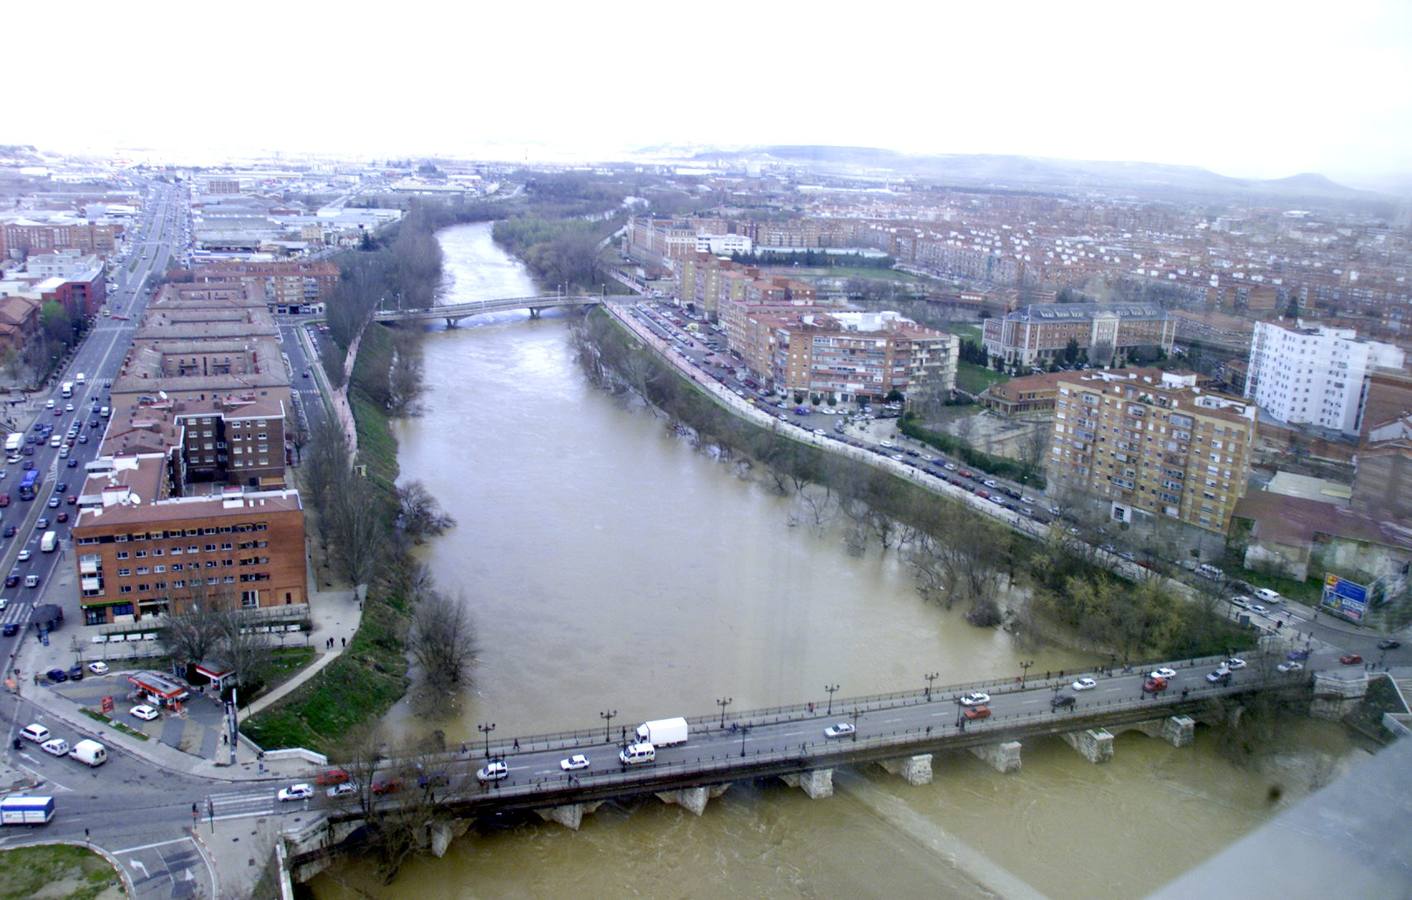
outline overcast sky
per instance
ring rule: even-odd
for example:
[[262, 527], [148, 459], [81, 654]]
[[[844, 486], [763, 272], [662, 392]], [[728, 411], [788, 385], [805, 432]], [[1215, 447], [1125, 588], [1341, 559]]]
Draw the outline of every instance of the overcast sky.
[[915, 2], [553, 3], [353, 2], [109, 3], [22, 3], [7, 8], [6, 51], [10, 102], [0, 122], [0, 140], [63, 150], [142, 146], [205, 156], [258, 151], [604, 159], [647, 145], [801, 143], [868, 145], [915, 152], [975, 152], [1192, 164], [1233, 175], [1275, 177], [1313, 170], [1356, 184], [1412, 172], [1412, 1], [1092, 3]]

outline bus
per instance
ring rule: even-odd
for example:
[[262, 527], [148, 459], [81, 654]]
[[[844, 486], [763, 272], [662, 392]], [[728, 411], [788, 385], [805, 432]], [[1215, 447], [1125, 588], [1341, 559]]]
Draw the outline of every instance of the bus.
[[18, 489], [18, 493], [21, 500], [30, 501], [34, 499], [38, 489], [40, 481], [40, 472], [34, 468], [25, 472]]

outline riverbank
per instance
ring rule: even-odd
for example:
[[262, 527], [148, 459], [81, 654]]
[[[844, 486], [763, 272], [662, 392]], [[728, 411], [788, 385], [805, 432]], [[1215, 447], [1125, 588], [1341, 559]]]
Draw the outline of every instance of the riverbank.
[[[1150, 579], [1137, 584], [1118, 578], [1075, 551], [1062, 539], [1041, 540], [1002, 526], [968, 506], [868, 460], [826, 451], [771, 422], [768, 428], [752, 421], [682, 372], [609, 313], [597, 308], [586, 316], [577, 344], [579, 360], [596, 384], [610, 389], [635, 391], [674, 420], [694, 429], [700, 441], [746, 456], [774, 473], [775, 489], [805, 497], [806, 512], [819, 525], [826, 516], [851, 520], [846, 538], [851, 552], [861, 555], [874, 540], [885, 552], [896, 545], [913, 568], [920, 594], [949, 608], [956, 597], [966, 598], [969, 619], [976, 625], [1006, 624], [1031, 640], [1094, 650], [1099, 659], [1136, 659], [1146, 655], [1192, 657], [1253, 646], [1253, 637], [1204, 606], [1184, 602]], [[808, 493], [806, 483], [823, 488], [823, 499]]]

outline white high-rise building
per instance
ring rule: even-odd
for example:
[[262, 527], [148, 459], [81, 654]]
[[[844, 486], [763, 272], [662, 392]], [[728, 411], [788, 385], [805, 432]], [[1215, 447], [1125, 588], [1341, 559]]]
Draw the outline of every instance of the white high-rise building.
[[1278, 421], [1289, 424], [1310, 424], [1346, 433], [1357, 433], [1361, 426], [1370, 375], [1375, 368], [1403, 369], [1404, 351], [1390, 344], [1358, 339], [1354, 330], [1305, 325], [1298, 319], [1294, 328], [1264, 322], [1255, 325], [1245, 394]]

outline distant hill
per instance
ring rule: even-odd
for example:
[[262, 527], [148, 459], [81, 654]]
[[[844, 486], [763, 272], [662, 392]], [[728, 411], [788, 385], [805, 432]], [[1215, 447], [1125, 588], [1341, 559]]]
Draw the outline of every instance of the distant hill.
[[1199, 167], [1137, 162], [1087, 161], [989, 154], [911, 155], [879, 148], [812, 145], [775, 145], [737, 150], [709, 150], [696, 153], [694, 159], [700, 162], [749, 162], [790, 164], [823, 174], [859, 176], [895, 175], [933, 180], [941, 183], [997, 189], [1168, 193], [1256, 200], [1264, 198], [1291, 201], [1301, 199], [1354, 202], [1384, 202], [1386, 196], [1341, 185], [1321, 175], [1309, 173], [1271, 180], [1232, 178]]

